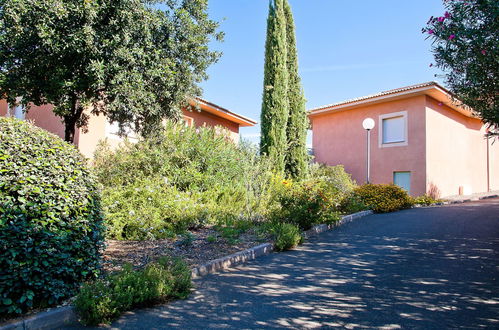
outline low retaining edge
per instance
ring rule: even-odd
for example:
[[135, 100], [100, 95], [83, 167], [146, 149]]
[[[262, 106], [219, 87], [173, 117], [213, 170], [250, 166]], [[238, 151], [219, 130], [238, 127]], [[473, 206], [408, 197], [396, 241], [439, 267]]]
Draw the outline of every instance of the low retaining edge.
[[[77, 314], [72, 306], [66, 306], [39, 313], [20, 321], [16, 321], [0, 326], [0, 330], [35, 330], [52, 329], [79, 323]], [[191, 274], [193, 279], [239, 265], [263, 255], [269, 254], [274, 251], [274, 246], [270, 243], [265, 243], [209, 262], [193, 269]], [[303, 234], [306, 238], [311, 237], [349, 222], [355, 219], [363, 217], [373, 213], [371, 210], [359, 212], [341, 217], [341, 219], [333, 224], [324, 224], [315, 226]]]

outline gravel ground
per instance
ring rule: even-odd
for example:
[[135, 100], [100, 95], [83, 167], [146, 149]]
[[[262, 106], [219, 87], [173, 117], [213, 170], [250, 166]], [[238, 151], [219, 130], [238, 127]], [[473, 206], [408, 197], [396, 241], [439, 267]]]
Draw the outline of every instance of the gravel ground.
[[140, 268], [164, 255], [183, 258], [191, 268], [201, 265], [210, 261], [257, 245], [264, 241], [269, 241], [269, 237], [263, 237], [251, 229], [242, 234], [234, 241], [230, 242], [221, 236], [219, 232], [212, 228], [203, 228], [191, 231], [191, 235], [182, 236], [176, 239], [169, 239], [146, 241], [126, 241], [108, 240], [106, 249], [103, 256], [103, 267], [106, 272], [112, 272], [120, 269], [123, 264], [130, 263], [135, 267]]

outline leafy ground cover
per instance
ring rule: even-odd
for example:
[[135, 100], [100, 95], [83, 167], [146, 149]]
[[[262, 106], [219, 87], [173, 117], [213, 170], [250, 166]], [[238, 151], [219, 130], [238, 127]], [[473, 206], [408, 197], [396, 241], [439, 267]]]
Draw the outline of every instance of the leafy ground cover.
[[121, 315], [122, 313], [135, 307], [142, 307], [174, 299], [181, 299], [188, 296], [191, 286], [191, 272], [188, 266], [182, 260], [163, 257], [156, 262], [150, 263], [140, 270], [134, 270], [130, 264], [124, 266], [122, 270], [106, 277], [83, 285], [74, 303], [76, 309], [80, 316], [81, 322], [85, 325], [96, 325], [110, 322]]

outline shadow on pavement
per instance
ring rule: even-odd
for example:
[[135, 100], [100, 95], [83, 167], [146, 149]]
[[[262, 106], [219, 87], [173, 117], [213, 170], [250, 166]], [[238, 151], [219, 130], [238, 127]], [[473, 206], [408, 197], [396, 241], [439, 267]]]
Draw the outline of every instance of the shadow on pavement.
[[432, 208], [413, 209], [395, 213], [369, 216], [313, 239], [296, 250], [267, 256], [228, 272], [206, 276], [196, 282], [197, 289], [188, 300], [174, 302], [168, 305], [128, 313], [113, 324], [113, 328], [127, 329], [206, 328], [282, 328], [347, 327], [418, 328], [499, 327], [499, 200]]

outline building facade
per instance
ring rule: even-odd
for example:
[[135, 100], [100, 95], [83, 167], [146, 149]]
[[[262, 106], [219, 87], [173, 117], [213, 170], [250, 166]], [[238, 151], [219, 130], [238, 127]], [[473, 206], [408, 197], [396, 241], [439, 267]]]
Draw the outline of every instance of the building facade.
[[[191, 106], [190, 109], [183, 109], [183, 121], [186, 126], [203, 127], [201, 126], [217, 127], [221, 128], [229, 132], [230, 137], [237, 142], [239, 139], [239, 127], [245, 127], [254, 126], [256, 121], [223, 108], [215, 104], [199, 98], [195, 98], [190, 101]], [[88, 158], [92, 158], [97, 146], [101, 140], [106, 140], [113, 147], [119, 145], [123, 140], [118, 134], [118, 127], [116, 123], [112, 124], [108, 122], [105, 116], [99, 116], [91, 115], [88, 124], [88, 132], [85, 133], [82, 129], [76, 129], [74, 143], [79, 149], [82, 154]], [[36, 125], [64, 138], [64, 125], [60, 117], [56, 116], [52, 111], [53, 105], [33, 106], [28, 113], [24, 113], [21, 107], [9, 108], [6, 100], [0, 100], [0, 116], [12, 116], [22, 119], [30, 120]], [[128, 138], [134, 141], [135, 137], [132, 133]]]
[[367, 174], [367, 131], [361, 126], [364, 119], [373, 118], [376, 126], [370, 131], [370, 182], [375, 183], [394, 183], [401, 186], [414, 196], [430, 193], [442, 197], [461, 194], [463, 195], [499, 189], [499, 142], [494, 144], [492, 138], [486, 138], [486, 127], [467, 107], [458, 105], [452, 98], [451, 93], [435, 82], [431, 82], [397, 89], [309, 110], [309, 117], [312, 127], [312, 138], [315, 161], [330, 165], [342, 164], [345, 168], [359, 184], [366, 183]]

